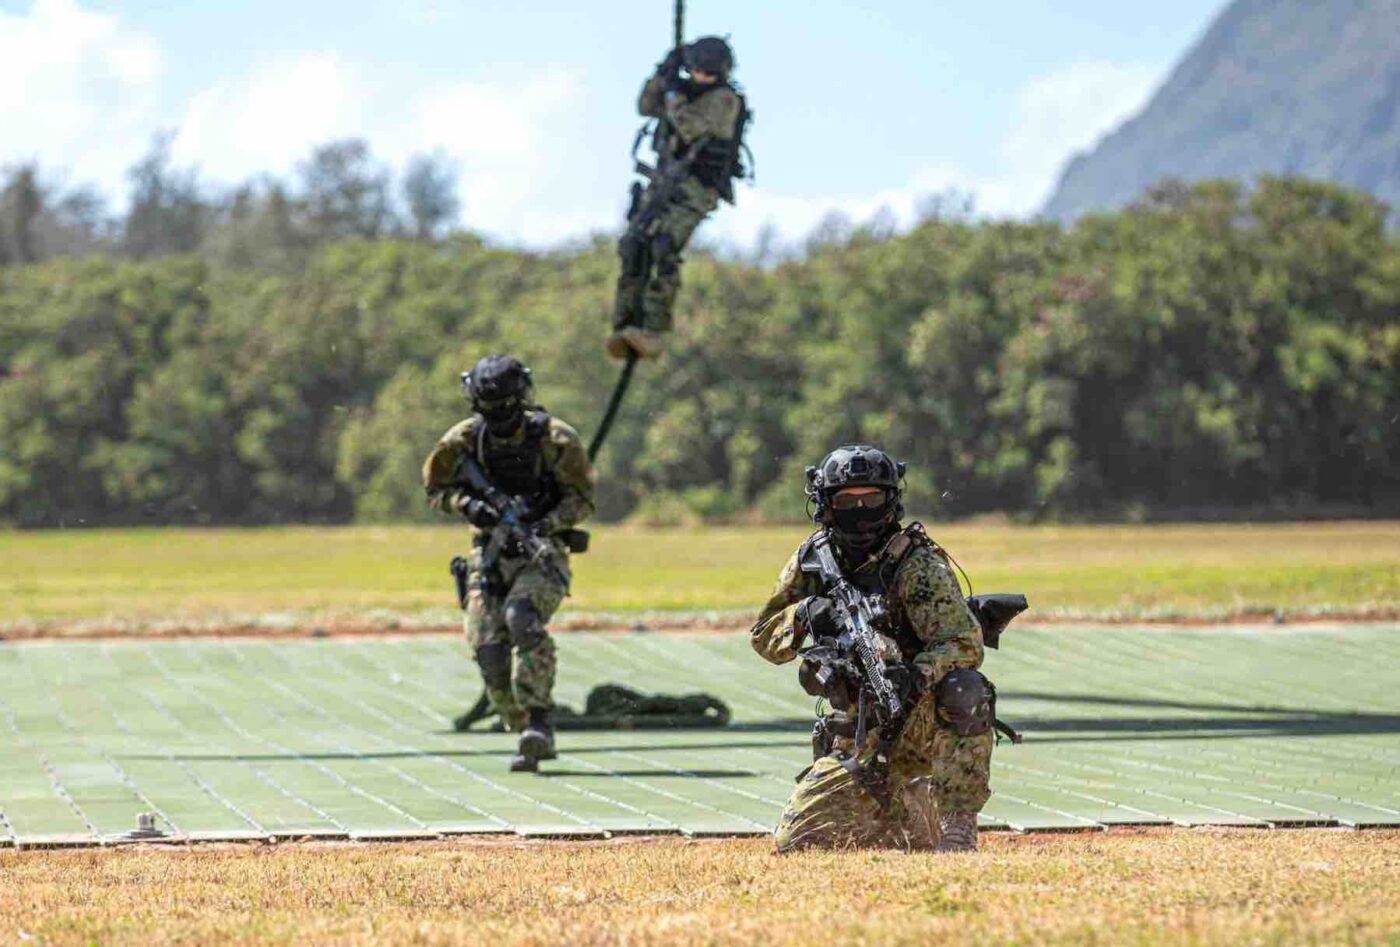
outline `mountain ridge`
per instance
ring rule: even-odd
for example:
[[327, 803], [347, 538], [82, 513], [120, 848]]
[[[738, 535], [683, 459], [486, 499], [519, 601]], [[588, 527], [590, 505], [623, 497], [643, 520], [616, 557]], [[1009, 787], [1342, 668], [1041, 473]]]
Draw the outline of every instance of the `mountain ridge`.
[[1303, 175], [1361, 187], [1396, 208], [1400, 206], [1400, 0], [1235, 0], [1220, 13], [1143, 108], [1088, 150], [1071, 158], [1042, 214], [1066, 221], [1090, 212], [1116, 209], [1134, 200], [1148, 187], [1162, 179], [1251, 178], [1268, 174]]

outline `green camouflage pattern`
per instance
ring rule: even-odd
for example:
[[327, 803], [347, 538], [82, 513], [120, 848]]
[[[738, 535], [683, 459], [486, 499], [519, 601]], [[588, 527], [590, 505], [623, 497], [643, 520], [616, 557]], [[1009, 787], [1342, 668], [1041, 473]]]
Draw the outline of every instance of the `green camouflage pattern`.
[[[548, 533], [572, 527], [588, 518], [594, 511], [595, 476], [580, 437], [573, 427], [558, 418], [550, 416], [548, 430], [541, 446], [544, 470], [554, 477], [560, 488], [561, 497], [557, 505], [544, 517], [544, 531]], [[480, 425], [485, 423], [479, 416], [473, 415], [450, 428], [440, 439], [424, 464], [423, 477], [429, 505], [440, 512], [455, 516], [460, 503], [470, 492], [454, 483], [464, 459], [474, 456]], [[512, 439], [525, 438], [525, 426]]]
[[[944, 552], [913, 527], [896, 535], [887, 546], [857, 565], [842, 564], [852, 580], [876, 571], [906, 547], [886, 593], [892, 619], [911, 632], [922, 645], [912, 662], [923, 672], [927, 688], [891, 749], [887, 780], [889, 804], [883, 804], [832, 756], [817, 761], [800, 779], [775, 833], [779, 848], [864, 846], [926, 848], [937, 843], [937, 816], [940, 811], [978, 812], [990, 796], [990, 758], [995, 736], [990, 732], [965, 738], [937, 724], [932, 688], [953, 667], [979, 668], [983, 657], [982, 632], [966, 603]], [[751, 644], [760, 655], [776, 665], [794, 661], [808, 634], [797, 620], [798, 602], [825, 589], [818, 575], [802, 572], [796, 552], [783, 568], [778, 581], [751, 632]], [[855, 752], [851, 740], [836, 742], [836, 754]], [[884, 639], [885, 653], [899, 652], [893, 639]], [[867, 748], [879, 742], [879, 731], [873, 728]]]
[[939, 842], [938, 815], [951, 811], [978, 812], [990, 796], [988, 776], [993, 737], [992, 733], [960, 738], [953, 731], [935, 726], [932, 696], [921, 699], [895, 748], [887, 779], [888, 801], [883, 802], [853, 775], [836, 755], [821, 757], [801, 777], [781, 816], [774, 837], [779, 852], [809, 847], [830, 848], [898, 848], [908, 850], [930, 850]]
[[[668, 272], [653, 266], [648, 276], [635, 276], [624, 271], [620, 274], [617, 285], [614, 326], [633, 325], [661, 333], [672, 330], [674, 305], [681, 285], [680, 266]], [[641, 236], [648, 242], [663, 234], [669, 234], [678, 252], [685, 247], [696, 229], [718, 205], [718, 193], [690, 177], [683, 179], [672, 193], [670, 199]]]
[[[638, 110], [644, 117], [665, 118], [672, 130], [671, 151], [676, 155], [702, 136], [731, 141], [735, 135], [742, 108], [740, 96], [725, 85], [689, 101], [683, 96], [665, 94], [662, 79], [653, 75], [644, 86], [638, 100]], [[653, 264], [650, 273], [641, 276], [622, 272], [617, 283], [614, 327], [635, 326], [662, 334], [672, 330], [674, 304], [682, 281], [679, 266], [665, 272]], [[646, 243], [667, 234], [679, 256], [700, 224], [719, 206], [719, 192], [689, 176], [670, 192], [669, 198], [642, 234], [635, 235]], [[641, 199], [644, 207], [653, 197], [649, 187]]]
[[681, 148], [703, 136], [726, 140], [734, 138], [742, 107], [739, 95], [727, 86], [722, 86], [697, 97], [692, 101], [680, 95], [667, 96], [664, 87], [664, 79], [653, 74], [644, 85], [638, 99], [638, 111], [642, 116], [652, 118], [666, 118]]
[[[463, 627], [473, 655], [481, 645], [507, 643], [515, 650], [510, 690], [487, 688], [493, 708], [499, 711], [508, 728], [516, 732], [522, 728], [529, 708], [551, 709], [556, 667], [555, 643], [547, 633], [538, 641], [524, 644], [512, 641], [504, 616], [506, 608], [516, 600], [530, 603], [543, 625], [547, 624], [568, 592], [569, 554], [561, 539], [552, 539], [550, 558], [565, 574], [563, 582], [546, 563], [533, 563], [526, 557], [503, 554], [497, 560], [493, 581], [483, 583], [482, 547], [490, 539], [489, 530], [478, 535], [470, 560], [470, 582]], [[541, 519], [541, 533], [546, 536], [577, 525], [593, 513], [595, 476], [578, 433], [569, 425], [551, 416], [541, 447], [544, 469], [559, 483], [560, 502]], [[443, 435], [424, 464], [423, 477], [430, 506], [452, 515], [468, 492], [453, 482], [464, 458], [474, 456], [481, 419], [475, 415], [453, 426]]]
[[[552, 709], [552, 695], [556, 672], [556, 649], [554, 641], [547, 633], [534, 643], [513, 641], [504, 617], [506, 608], [513, 602], [524, 601], [531, 605], [543, 624], [547, 624], [567, 593], [567, 587], [545, 564], [532, 562], [526, 558], [502, 556], [497, 563], [500, 592], [487, 593], [482, 580], [482, 551], [478, 546], [469, 557], [471, 579], [463, 626], [472, 654], [483, 645], [508, 644], [514, 651], [510, 690], [486, 688], [494, 709], [499, 711], [509, 730], [517, 731], [523, 727], [526, 712], [531, 709]], [[553, 543], [555, 564], [567, 568], [567, 552], [560, 543]]]

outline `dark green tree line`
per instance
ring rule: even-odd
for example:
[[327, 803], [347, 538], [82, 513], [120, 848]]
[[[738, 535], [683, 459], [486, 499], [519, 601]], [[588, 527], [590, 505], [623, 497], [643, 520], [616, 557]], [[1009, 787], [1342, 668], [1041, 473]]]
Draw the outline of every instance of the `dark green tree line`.
[[[884, 227], [826, 227], [801, 256], [775, 264], [691, 254], [673, 350], [657, 369], [642, 369], [599, 466], [601, 513], [666, 520], [801, 516], [800, 470], [841, 440], [872, 439], [911, 462], [910, 507], [946, 516], [1001, 510], [1036, 516], [1140, 516], [1242, 512], [1392, 512], [1400, 507], [1400, 245], [1385, 231], [1386, 209], [1362, 194], [1314, 182], [1278, 179], [1245, 190], [1233, 184], [1160, 185], [1131, 208], [1074, 224], [984, 223], [932, 215], [903, 235]], [[136, 260], [115, 254], [0, 265], [0, 520], [28, 527], [68, 523], [426, 520], [418, 469], [433, 440], [463, 413], [456, 374], [488, 351], [514, 351], [534, 368], [542, 402], [590, 434], [616, 372], [600, 349], [617, 264], [608, 240], [541, 254], [495, 248], [465, 233], [442, 236], [455, 209], [441, 175], [419, 168], [416, 223], [401, 237], [379, 217], [388, 180], [355, 148], [316, 168], [324, 195], [345, 175], [376, 183], [312, 205], [272, 181], [251, 187], [191, 252]], [[301, 256], [269, 255], [259, 233], [287, 233]]]

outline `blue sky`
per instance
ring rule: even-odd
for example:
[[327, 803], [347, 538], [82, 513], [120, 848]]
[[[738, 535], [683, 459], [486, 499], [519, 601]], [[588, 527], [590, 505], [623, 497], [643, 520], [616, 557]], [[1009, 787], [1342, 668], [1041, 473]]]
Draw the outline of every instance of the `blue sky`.
[[[0, 0], [0, 163], [37, 159], [57, 179], [95, 184], [118, 200], [123, 174], [158, 129], [176, 129], [175, 154], [211, 184], [229, 184], [261, 170], [287, 174], [315, 143], [335, 137], [364, 136], [383, 160], [398, 167], [414, 152], [442, 149], [457, 162], [464, 223], [505, 242], [542, 246], [614, 226], [625, 196], [635, 91], [670, 39], [670, 0], [364, 3], [353, 0], [248, 0], [217, 4], [92, 0]], [[980, 211], [997, 216], [1026, 216], [1039, 208], [1064, 161], [1136, 110], [1223, 6], [1223, 0], [1183, 0], [1153, 5], [1107, 0], [886, 0], [882, 2], [687, 0], [687, 34], [730, 33], [756, 117], [749, 140], [757, 158], [759, 181], [707, 226], [709, 239], [747, 244], [766, 223], [787, 239], [799, 239], [829, 210], [864, 220], [882, 207], [907, 220], [923, 196], [951, 189], [973, 194]]]

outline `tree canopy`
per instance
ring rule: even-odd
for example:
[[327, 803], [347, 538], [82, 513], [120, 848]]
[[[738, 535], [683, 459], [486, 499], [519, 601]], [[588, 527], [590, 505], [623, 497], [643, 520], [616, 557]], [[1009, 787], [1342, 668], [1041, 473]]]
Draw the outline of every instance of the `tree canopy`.
[[[643, 366], [600, 463], [600, 515], [660, 520], [802, 516], [801, 470], [839, 442], [873, 440], [910, 464], [908, 506], [937, 516], [1002, 511], [1039, 517], [1125, 517], [1238, 512], [1358, 512], [1400, 509], [1400, 245], [1385, 232], [1386, 208], [1360, 192], [1298, 179], [1263, 179], [1250, 189], [1223, 182], [1160, 185], [1128, 209], [1073, 224], [981, 222], [934, 213], [903, 234], [876, 227], [829, 227], [798, 257], [775, 263], [690, 253], [671, 352], [659, 367]], [[0, 520], [16, 525], [387, 520], [427, 519], [418, 468], [437, 436], [465, 413], [456, 376], [486, 352], [510, 351], [532, 367], [540, 400], [588, 436], [617, 372], [601, 351], [617, 263], [609, 240], [543, 253], [498, 248], [462, 231], [439, 237], [456, 210], [431, 163], [420, 167], [411, 226], [385, 224], [391, 190], [381, 168], [352, 148], [308, 164], [306, 195], [273, 181], [250, 187], [207, 220], [193, 252], [112, 252], [32, 262], [32, 249], [0, 267]], [[141, 188], [159, 213], [175, 212], [192, 183], [154, 163]], [[6, 192], [0, 206], [36, 218], [31, 191]], [[25, 248], [4, 219], [3, 246]]]

